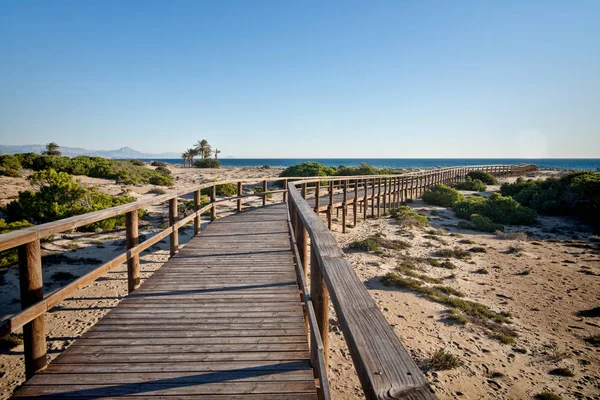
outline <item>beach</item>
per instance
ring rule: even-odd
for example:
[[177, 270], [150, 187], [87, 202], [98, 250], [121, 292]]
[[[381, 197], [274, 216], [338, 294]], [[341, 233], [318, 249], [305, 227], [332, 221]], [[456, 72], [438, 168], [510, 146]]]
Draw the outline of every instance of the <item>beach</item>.
[[[333, 234], [385, 317], [417, 364], [423, 369], [439, 399], [510, 399], [527, 398], [544, 391], [551, 391], [568, 398], [596, 398], [600, 392], [600, 351], [582, 339], [597, 333], [600, 326], [597, 318], [577, 315], [598, 305], [598, 286], [600, 282], [600, 257], [597, 249], [578, 245], [592, 235], [591, 230], [575, 219], [563, 217], [540, 217], [540, 224], [533, 227], [509, 227], [506, 235], [456, 229], [457, 220], [452, 211], [416, 200], [409, 206], [429, 219], [431, 228], [402, 228], [390, 216], [362, 221], [342, 235], [340, 222], [334, 219]], [[465, 293], [467, 299], [481, 303], [498, 312], [512, 314], [512, 327], [518, 334], [514, 344], [503, 344], [485, 335], [478, 326], [453, 324], [447, 320], [447, 307], [407, 290], [384, 286], [379, 279], [406, 258], [423, 258], [442, 247], [463, 249], [484, 248], [486, 252], [475, 252], [463, 260], [452, 260], [456, 268], [452, 270], [423, 265], [422, 272], [443, 281], [445, 285]], [[127, 272], [124, 264], [66, 300], [45, 315], [50, 360], [54, 358], [116, 305], [127, 293]], [[104, 233], [74, 232], [58, 235], [42, 244], [43, 255], [47, 257], [43, 270], [46, 294], [66, 283], [56, 278], [58, 272], [80, 276], [125, 250], [124, 229]], [[333, 399], [362, 399], [360, 384], [335, 317], [335, 311], [331, 308], [329, 376]], [[174, 190], [216, 180], [265, 179], [279, 176], [283, 168], [234, 167], [206, 170], [169, 165], [175, 180]], [[8, 398], [16, 387], [24, 381], [23, 345], [0, 352], [0, 399]], [[0, 278], [0, 306], [2, 317], [20, 310], [17, 267], [4, 268]], [[155, 185], [120, 185], [111, 180], [77, 177], [83, 184], [113, 195], [127, 193], [139, 199], [155, 196]], [[141, 255], [142, 279], [147, 278], [169, 259], [169, 245], [166, 239]], [[377, 235], [390, 240], [403, 240], [410, 246], [402, 250], [385, 249], [376, 253], [349, 249], [350, 243]], [[148, 237], [159, 231], [167, 218], [168, 207], [164, 204], [151, 207], [140, 225], [140, 234]], [[427, 368], [427, 361], [440, 347], [457, 356], [462, 365], [449, 371], [433, 371]], [[0, 203], [7, 204], [20, 190], [32, 188], [25, 178], [0, 177]], [[573, 378], [548, 373], [557, 368], [567, 368], [574, 372]], [[180, 242], [183, 246], [191, 238], [192, 228], [180, 231]], [[533, 176], [542, 178], [558, 175], [561, 171], [540, 171]], [[226, 202], [219, 207], [219, 216], [226, 216], [233, 205]], [[260, 200], [249, 198], [243, 205], [250, 206], [262, 204]], [[282, 201], [281, 194], [275, 194], [268, 202]], [[485, 196], [500, 186], [490, 186]], [[499, 181], [515, 181], [514, 176]]]

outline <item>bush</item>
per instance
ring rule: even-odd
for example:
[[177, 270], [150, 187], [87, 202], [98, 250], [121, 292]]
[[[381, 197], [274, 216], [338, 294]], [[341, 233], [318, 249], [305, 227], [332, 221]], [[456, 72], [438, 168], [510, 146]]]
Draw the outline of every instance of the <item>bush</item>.
[[532, 208], [541, 214], [550, 215], [578, 215], [586, 217], [591, 222], [596, 223], [600, 222], [600, 171], [583, 171], [567, 174], [559, 179], [550, 178], [545, 181], [519, 178], [512, 184], [506, 183], [501, 186], [501, 193], [506, 196], [511, 196], [522, 205]]
[[470, 222], [464, 221], [460, 221], [457, 226], [461, 229], [468, 229], [491, 233], [498, 231], [504, 232], [504, 225], [494, 223], [487, 217], [476, 214], [471, 214]]
[[164, 175], [169, 176], [171, 175], [171, 171], [165, 166], [160, 166], [156, 168], [155, 171]]
[[481, 192], [486, 190], [487, 188], [486, 184], [481, 181], [482, 180], [477, 179], [473, 180], [471, 177], [467, 177], [467, 180], [463, 182], [458, 182], [453, 185], [454, 188], [460, 190], [476, 191]]
[[[454, 205], [453, 210], [459, 218], [470, 219], [473, 213], [488, 218], [491, 222], [499, 224], [524, 225], [534, 225], [537, 221], [537, 216], [535, 211], [527, 207], [522, 206], [516, 201], [510, 197], [503, 196], [495, 192], [490, 198], [478, 197], [472, 197], [466, 198], [458, 202]], [[479, 220], [478, 223], [486, 224], [487, 220]]]
[[[128, 195], [118, 196], [113, 196], [100, 192], [94, 187], [89, 189], [81, 185], [78, 181], [74, 181], [69, 174], [51, 169], [33, 174], [30, 178], [31, 183], [41, 185], [39, 192], [27, 191], [20, 192], [18, 199], [6, 205], [4, 210], [10, 219], [14, 221], [24, 220], [30, 223], [44, 223], [124, 204], [135, 201], [133, 197]], [[121, 216], [86, 225], [85, 229], [90, 230], [100, 229], [109, 230], [124, 224], [125, 216]], [[142, 216], [144, 211], [140, 209]]]
[[[221, 196], [230, 197], [237, 195], [237, 185], [230, 183], [224, 184], [217, 184], [215, 192], [217, 196]], [[202, 195], [210, 196], [212, 188], [205, 188], [201, 190]]]
[[444, 207], [452, 207], [455, 203], [464, 199], [464, 196], [454, 189], [442, 184], [440, 184], [432, 187], [423, 194], [423, 199], [426, 203], [431, 204], [438, 205]]
[[389, 168], [376, 168], [363, 162], [358, 166], [350, 166], [340, 165], [335, 171], [334, 176], [350, 176], [373, 175], [386, 175], [399, 174], [400, 171]]
[[497, 179], [494, 176], [487, 172], [483, 171], [470, 171], [467, 175], [467, 177], [471, 178], [473, 180], [479, 180], [485, 184], [490, 185], [494, 185], [498, 183]]
[[398, 220], [403, 227], [424, 227], [430, 225], [429, 220], [424, 216], [417, 213], [411, 208], [408, 206], [402, 206], [398, 208], [394, 208], [390, 210], [390, 216], [395, 219]]
[[194, 167], [199, 168], [220, 168], [221, 166], [220, 162], [216, 159], [206, 158], [208, 159], [200, 159], [194, 162]]
[[336, 171], [335, 168], [326, 166], [320, 163], [310, 161], [288, 167], [278, 176], [283, 177], [300, 177], [323, 176], [330, 176], [334, 175]]
[[157, 161], [152, 161], [150, 165], [152, 166], [159, 167], [167, 167], [167, 164], [163, 162]]
[[18, 171], [21, 167], [21, 164], [18, 158], [12, 155], [6, 154], [4, 155], [0, 155], [0, 176], [21, 177]]
[[143, 161], [139, 160], [125, 160], [132, 164], [136, 166], [145, 166], [145, 163]]

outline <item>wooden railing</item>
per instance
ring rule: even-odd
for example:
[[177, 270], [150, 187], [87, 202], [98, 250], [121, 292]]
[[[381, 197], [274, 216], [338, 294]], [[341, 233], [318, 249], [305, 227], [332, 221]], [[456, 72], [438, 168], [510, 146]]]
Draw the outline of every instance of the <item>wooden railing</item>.
[[[538, 168], [533, 165], [511, 166], [453, 167], [401, 175], [349, 177], [323, 177], [307, 179], [288, 183], [291, 237], [298, 249], [296, 253], [299, 265], [304, 267], [299, 273], [298, 281], [304, 286], [310, 270], [310, 293], [302, 286], [304, 300], [308, 310], [311, 333], [311, 356], [320, 381], [327, 381], [327, 364], [319, 359], [328, 360], [329, 303], [331, 299], [366, 398], [371, 399], [432, 399], [436, 398], [421, 372], [401, 343], [352, 267], [330, 232], [334, 208], [342, 211], [342, 229], [345, 233], [348, 207], [353, 209], [355, 227], [360, 204], [365, 220], [370, 200], [372, 216], [380, 216], [380, 210], [398, 206], [407, 200], [419, 197], [431, 186], [442, 183], [448, 184], [465, 179], [467, 173], [474, 170], [482, 170], [497, 175], [520, 175], [534, 171]], [[327, 225], [318, 217], [318, 213], [326, 211]], [[314, 208], [305, 200], [314, 196]], [[320, 205], [321, 196], [329, 201], [327, 205]], [[322, 187], [327, 187], [327, 196], [323, 196]], [[341, 201], [336, 201], [336, 195], [341, 194]], [[349, 202], [349, 187], [353, 192]]]
[[[426, 386], [420, 374], [375, 306], [331, 235], [313, 211], [319, 212], [326, 211], [328, 224], [331, 228], [333, 209], [342, 209], [343, 231], [349, 204], [354, 208], [354, 222], [356, 226], [359, 205], [366, 219], [370, 200], [372, 215], [388, 208], [420, 194], [430, 185], [457, 181], [473, 170], [484, 170], [497, 175], [524, 174], [538, 168], [530, 165], [515, 166], [490, 166], [443, 168], [408, 174], [346, 177], [298, 177], [218, 181], [178, 190], [159, 196], [0, 235], [0, 251], [18, 248], [20, 291], [22, 311], [6, 318], [0, 323], [0, 337], [23, 328], [26, 378], [45, 368], [47, 363], [44, 314], [60, 302], [127, 261], [129, 293], [140, 285], [140, 253], [170, 235], [170, 256], [177, 252], [179, 244], [178, 229], [193, 221], [193, 235], [201, 230], [201, 216], [210, 211], [210, 222], [217, 218], [217, 203], [235, 201], [237, 213], [242, 210], [242, 199], [249, 197], [261, 197], [264, 206], [269, 195], [281, 193], [285, 203], [289, 196], [291, 236], [298, 265], [303, 272], [297, 280], [307, 305], [307, 324], [311, 327], [313, 363], [320, 377], [326, 380], [328, 319], [327, 308], [330, 295], [334, 305], [367, 397], [372, 398], [385, 398], [391, 394], [403, 393], [407, 388], [427, 398]], [[126, 251], [63, 287], [47, 295], [43, 294], [42, 263], [40, 239], [120, 215], [126, 215]], [[165, 202], [169, 203], [169, 226], [143, 242], [139, 243], [138, 222], [138, 210]], [[195, 209], [190, 215], [180, 218], [177, 207], [179, 197], [193, 194]], [[237, 184], [237, 196], [217, 198], [215, 188], [225, 184]], [[262, 183], [261, 192], [244, 193], [244, 185], [258, 182]], [[305, 285], [309, 262], [308, 241], [309, 235], [311, 239], [310, 265], [311, 279], [309, 295]], [[201, 189], [210, 189], [210, 204], [200, 207]], [[327, 205], [320, 206], [323, 182], [328, 184], [329, 200]], [[283, 180], [284, 189], [268, 191], [268, 183]], [[348, 188], [353, 188], [356, 196], [348, 203]], [[315, 207], [311, 208], [304, 199], [315, 198]], [[341, 202], [335, 201], [335, 193], [344, 195]], [[328, 392], [327, 383], [322, 383], [322, 393]], [[301, 186], [302, 196], [298, 193], [296, 186]], [[320, 339], [315, 337], [318, 328]]]
[[[127, 261], [128, 290], [129, 294], [140, 285], [140, 253], [168, 236], [170, 237], [170, 256], [177, 253], [179, 245], [178, 229], [193, 221], [193, 236], [201, 230], [201, 215], [210, 212], [209, 223], [217, 218], [217, 204], [233, 201], [236, 205], [235, 211], [242, 211], [242, 199], [250, 197], [260, 197], [264, 206], [268, 196], [277, 193], [283, 193], [284, 201], [287, 197], [287, 189], [267, 191], [269, 182], [282, 181], [282, 178], [257, 179], [218, 181], [178, 190], [162, 195], [95, 212], [76, 216], [0, 235], [0, 251], [18, 247], [18, 255], [21, 307], [22, 311], [6, 318], [0, 324], [0, 338], [23, 327], [23, 332], [26, 378], [30, 378], [36, 373], [47, 366], [44, 314], [80, 289], [88, 285]], [[126, 250], [114, 258], [77, 279], [47, 295], [43, 293], [42, 262], [40, 242], [43, 238], [107, 219], [120, 215], [126, 215]], [[168, 227], [140, 243], [138, 229], [138, 210], [162, 203], [169, 203], [169, 223]], [[195, 208], [191, 214], [182, 218], [178, 214], [178, 198], [193, 193]], [[237, 196], [216, 198], [217, 187], [226, 184], [237, 185]], [[210, 194], [210, 203], [200, 208], [201, 194], [202, 189], [208, 189]], [[244, 185], [249, 186], [244, 192]]]

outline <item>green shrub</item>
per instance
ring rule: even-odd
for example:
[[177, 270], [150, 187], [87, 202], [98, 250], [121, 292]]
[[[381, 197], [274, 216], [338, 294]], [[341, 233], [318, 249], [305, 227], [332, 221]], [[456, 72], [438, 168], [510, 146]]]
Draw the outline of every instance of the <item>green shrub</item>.
[[453, 369], [461, 366], [461, 363], [457, 357], [446, 351], [442, 347], [434, 353], [429, 362], [429, 368], [435, 371], [448, 370]]
[[150, 165], [152, 166], [159, 167], [167, 167], [167, 164], [163, 162], [157, 161], [152, 161]]
[[470, 171], [467, 175], [467, 177], [472, 179], [473, 180], [478, 180], [488, 185], [494, 185], [498, 183], [497, 179], [494, 176], [487, 172], [483, 171]]
[[13, 155], [5, 154], [0, 156], [0, 176], [20, 177], [20, 173], [17, 171], [21, 168], [21, 164], [18, 158]]
[[548, 215], [581, 215], [593, 223], [600, 223], [600, 171], [582, 171], [570, 173], [558, 179], [554, 178], [549, 178], [545, 180], [526, 180], [520, 177], [512, 184], [506, 183], [501, 186], [501, 193], [506, 196], [511, 196], [522, 205], [532, 208], [541, 214]]
[[415, 212], [411, 207], [407, 206], [402, 206], [398, 208], [394, 208], [390, 210], [390, 216], [395, 219], [398, 220], [403, 227], [424, 227], [430, 225], [429, 221], [426, 217]]
[[283, 177], [300, 177], [323, 176], [333, 176], [336, 172], [335, 168], [323, 165], [323, 164], [316, 162], [308, 161], [310, 162], [306, 162], [288, 167], [278, 176]]
[[145, 163], [143, 161], [139, 160], [125, 160], [128, 162], [132, 164], [132, 165], [139, 166], [145, 166]]
[[[217, 196], [222, 196], [229, 197], [236, 196], [237, 194], [237, 186], [231, 183], [227, 183], [225, 184], [217, 184], [216, 187], [215, 192]], [[210, 196], [212, 188], [206, 188], [201, 190], [201, 193], [204, 195]]]
[[205, 159], [200, 159], [195, 161], [194, 163], [194, 167], [199, 168], [209, 168], [213, 169], [220, 168], [221, 166], [220, 162], [216, 159], [207, 158]]
[[458, 182], [453, 185], [454, 188], [459, 190], [476, 191], [481, 192], [486, 190], [487, 188], [486, 184], [481, 181], [482, 180], [477, 179], [473, 180], [471, 177], [467, 177], [467, 180], [463, 182]]
[[171, 175], [171, 171], [165, 166], [160, 166], [156, 168], [155, 171], [164, 175], [170, 176]]
[[455, 203], [464, 199], [464, 196], [454, 189], [442, 184], [440, 184], [432, 187], [423, 194], [423, 199], [426, 203], [431, 204], [438, 205], [444, 207], [452, 207]]
[[[503, 196], [495, 192], [490, 198], [478, 197], [470, 197], [456, 203], [453, 208], [457, 216], [461, 218], [470, 219], [473, 214], [476, 214], [488, 218], [491, 222], [499, 224], [524, 225], [534, 225], [537, 221], [537, 216], [535, 211], [527, 207], [522, 206], [516, 201], [510, 197]], [[479, 221], [482, 225], [488, 222], [486, 220]]]
[[472, 214], [470, 220], [470, 222], [466, 221], [461, 221], [457, 224], [458, 228], [463, 229], [467, 229], [491, 233], [498, 231], [504, 232], [505, 227], [501, 224], [497, 224], [493, 222], [488, 218], [477, 214]]
[[340, 165], [335, 171], [334, 176], [350, 176], [373, 175], [386, 175], [399, 174], [400, 171], [390, 168], [376, 168], [363, 162], [358, 166], [350, 166]]
[[363, 240], [357, 241], [355, 241], [349, 244], [349, 248], [364, 251], [370, 251], [377, 252], [381, 251], [381, 247], [379, 243], [376, 239], [377, 238], [368, 238]]
[[[72, 175], [50, 169], [33, 174], [30, 178], [31, 184], [40, 185], [39, 192], [27, 191], [20, 192], [18, 199], [6, 205], [4, 210], [11, 221], [23, 220], [33, 223], [44, 223], [124, 204], [136, 201], [133, 197], [128, 195], [118, 196], [112, 196], [101, 192], [94, 187], [88, 189], [72, 179]], [[121, 215], [117, 217], [90, 224], [84, 227], [88, 230], [102, 229], [109, 230], [124, 224], [125, 216]], [[143, 215], [144, 211], [140, 209], [139, 213]]]
[[23, 344], [23, 334], [21, 333], [12, 333], [0, 338], [0, 349], [7, 350], [9, 350], [19, 346]]

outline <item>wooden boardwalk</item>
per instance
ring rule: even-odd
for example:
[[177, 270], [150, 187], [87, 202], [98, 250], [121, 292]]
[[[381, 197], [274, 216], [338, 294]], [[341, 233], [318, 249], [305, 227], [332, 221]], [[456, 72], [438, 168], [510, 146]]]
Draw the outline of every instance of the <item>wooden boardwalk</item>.
[[126, 298], [47, 367], [28, 381], [14, 394], [14, 398], [89, 398], [122, 397], [151, 398], [156, 397], [274, 399], [316, 399], [317, 393], [308, 347], [306, 326], [298, 289], [288, 229], [286, 204], [277, 204], [242, 212], [216, 221], [195, 237], [139, 288]]

